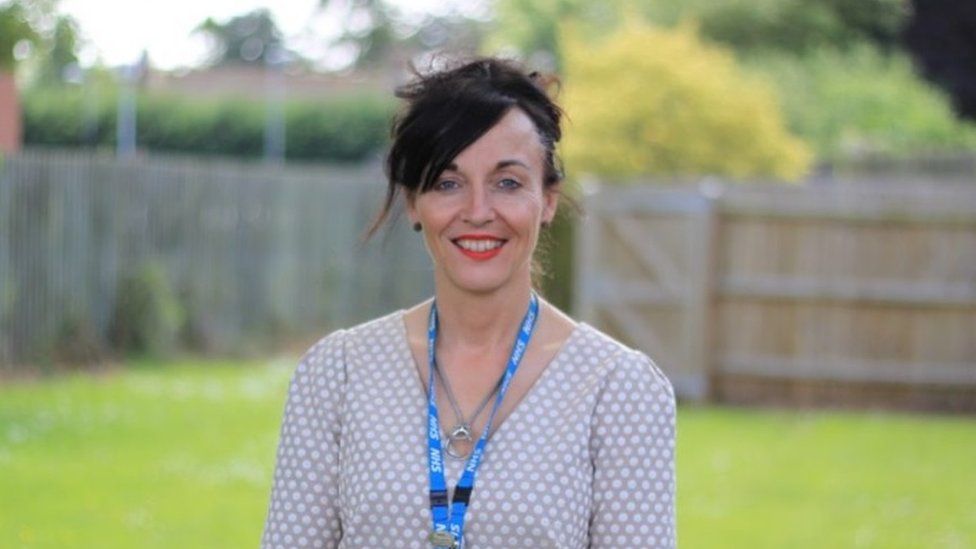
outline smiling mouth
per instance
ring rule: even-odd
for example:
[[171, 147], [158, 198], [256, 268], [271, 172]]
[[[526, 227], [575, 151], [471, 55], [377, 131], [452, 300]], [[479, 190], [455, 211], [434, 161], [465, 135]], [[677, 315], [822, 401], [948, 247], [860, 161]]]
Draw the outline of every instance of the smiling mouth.
[[473, 259], [480, 260], [490, 259], [499, 253], [507, 240], [494, 238], [458, 238], [451, 241], [465, 255]]
[[506, 241], [502, 239], [473, 239], [460, 238], [452, 240], [452, 242], [459, 247], [467, 251], [482, 252], [490, 251], [501, 247]]

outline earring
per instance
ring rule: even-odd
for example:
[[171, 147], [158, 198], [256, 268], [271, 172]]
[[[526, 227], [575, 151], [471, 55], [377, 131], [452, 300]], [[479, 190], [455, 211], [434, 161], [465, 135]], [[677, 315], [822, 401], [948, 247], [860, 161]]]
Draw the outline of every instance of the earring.
[[544, 229], [548, 229], [550, 226], [550, 222], [545, 220], [541, 222], [541, 228]]
[[420, 232], [422, 229], [421, 223], [417, 222], [415, 222], [412, 227], [415, 232]]

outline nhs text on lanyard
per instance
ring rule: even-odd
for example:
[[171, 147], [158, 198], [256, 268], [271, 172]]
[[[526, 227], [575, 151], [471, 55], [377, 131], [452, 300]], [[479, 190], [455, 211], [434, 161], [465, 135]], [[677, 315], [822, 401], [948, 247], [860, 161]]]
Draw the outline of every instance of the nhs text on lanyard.
[[532, 292], [529, 307], [524, 317], [496, 398], [485, 426], [467, 462], [462, 475], [455, 489], [449, 512], [447, 489], [444, 472], [438, 413], [436, 402], [434, 377], [435, 361], [435, 348], [438, 326], [436, 302], [432, 304], [428, 324], [429, 390], [428, 395], [428, 452], [430, 487], [430, 499], [433, 527], [429, 540], [434, 547], [456, 549], [463, 547], [463, 531], [465, 515], [474, 485], [477, 469], [483, 456], [492, 422], [523, 356], [533, 332], [539, 308], [537, 296]]

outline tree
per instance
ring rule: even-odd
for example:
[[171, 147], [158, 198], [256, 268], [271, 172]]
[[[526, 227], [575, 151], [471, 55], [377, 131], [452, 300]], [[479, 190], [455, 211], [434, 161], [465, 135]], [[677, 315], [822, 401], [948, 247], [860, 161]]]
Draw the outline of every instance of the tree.
[[410, 20], [398, 9], [385, 0], [320, 0], [320, 8], [338, 10], [345, 27], [344, 32], [332, 43], [333, 47], [344, 48], [353, 51], [352, 66], [359, 68], [400, 67], [403, 62], [419, 54], [433, 50], [442, 49], [454, 52], [477, 52], [485, 36], [484, 22], [456, 13], [424, 17], [418, 20]]
[[651, 2], [632, 0], [608, 0], [604, 2], [588, 2], [584, 0], [497, 0], [495, 32], [491, 38], [494, 47], [513, 47], [526, 56], [543, 52], [555, 57], [558, 67], [560, 47], [557, 26], [561, 21], [570, 20], [581, 22], [580, 32], [595, 36], [610, 32], [624, 21], [636, 17], [657, 25], [672, 26], [686, 20], [700, 21], [700, 32], [704, 38], [731, 46], [738, 52], [766, 49], [799, 53], [819, 46], [846, 47], [864, 41], [871, 41], [885, 47], [893, 47], [910, 11], [907, 0], [662, 0]]
[[33, 0], [29, 1], [17, 0], [0, 6], [0, 70], [6, 69], [12, 71], [17, 61], [14, 55], [14, 49], [20, 43], [24, 53], [29, 53], [32, 79], [31, 84], [49, 85], [62, 83], [68, 70], [78, 63], [77, 52], [80, 41], [78, 22], [71, 16], [57, 13], [58, 0]]
[[[587, 34], [613, 28], [619, 23], [626, 0], [607, 0], [603, 2], [589, 2], [585, 0], [496, 0], [494, 32], [487, 38], [491, 49], [515, 49], [527, 58], [549, 59], [552, 66], [540, 68], [557, 71], [561, 65], [560, 58], [561, 47], [558, 26], [561, 22], [571, 20], [577, 22], [577, 32]], [[534, 62], [539, 65], [544, 63]]]
[[22, 3], [15, 1], [0, 6], [0, 71], [12, 72], [16, 64], [15, 49], [20, 42], [25, 41], [33, 43], [37, 41], [39, 36], [30, 23], [27, 11]]
[[866, 42], [874, 43], [886, 50], [894, 47], [909, 12], [906, 0], [767, 0], [761, 1], [731, 0], [712, 5], [691, 15], [700, 19], [702, 34], [709, 39], [728, 45], [737, 51], [769, 50], [802, 54], [818, 48], [847, 49]]
[[595, 44], [581, 39], [575, 27], [568, 24], [559, 39], [564, 51], [565, 82], [563, 103], [573, 122], [567, 127], [563, 153], [568, 171], [615, 178], [654, 175], [669, 177], [710, 174], [739, 178], [764, 177], [795, 179], [806, 173], [812, 156], [804, 143], [787, 132], [772, 88], [742, 72], [731, 54], [724, 49], [701, 41], [694, 26], [682, 25], [673, 29], [661, 29], [633, 20]]
[[22, 128], [20, 103], [13, 73], [16, 63], [15, 49], [21, 41], [36, 42], [38, 35], [30, 23], [28, 10], [18, 0], [0, 6], [0, 153], [16, 151], [20, 149]]
[[67, 72], [73, 67], [77, 67], [78, 62], [77, 51], [79, 41], [78, 37], [79, 31], [77, 23], [72, 17], [64, 15], [58, 15], [53, 30], [45, 45], [38, 75], [38, 84], [62, 84], [66, 78]]
[[320, 7], [325, 9], [331, 6], [344, 10], [343, 19], [345, 23], [343, 32], [333, 45], [350, 47], [355, 50], [355, 60], [353, 64], [358, 67], [377, 66], [393, 52], [397, 41], [395, 27], [398, 16], [394, 8], [383, 0], [320, 0]]
[[212, 40], [210, 63], [214, 65], [245, 64], [263, 64], [279, 60], [269, 56], [277, 55], [274, 52], [283, 48], [283, 37], [269, 10], [263, 8], [232, 18], [222, 24], [209, 17], [194, 30], [205, 35]]

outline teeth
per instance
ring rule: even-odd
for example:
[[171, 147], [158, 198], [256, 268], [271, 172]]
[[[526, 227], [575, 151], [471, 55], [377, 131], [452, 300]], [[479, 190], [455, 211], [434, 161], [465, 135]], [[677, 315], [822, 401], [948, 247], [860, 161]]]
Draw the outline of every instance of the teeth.
[[467, 250], [477, 252], [483, 252], [500, 247], [504, 242], [500, 240], [471, 240], [461, 239], [456, 241], [459, 246]]

